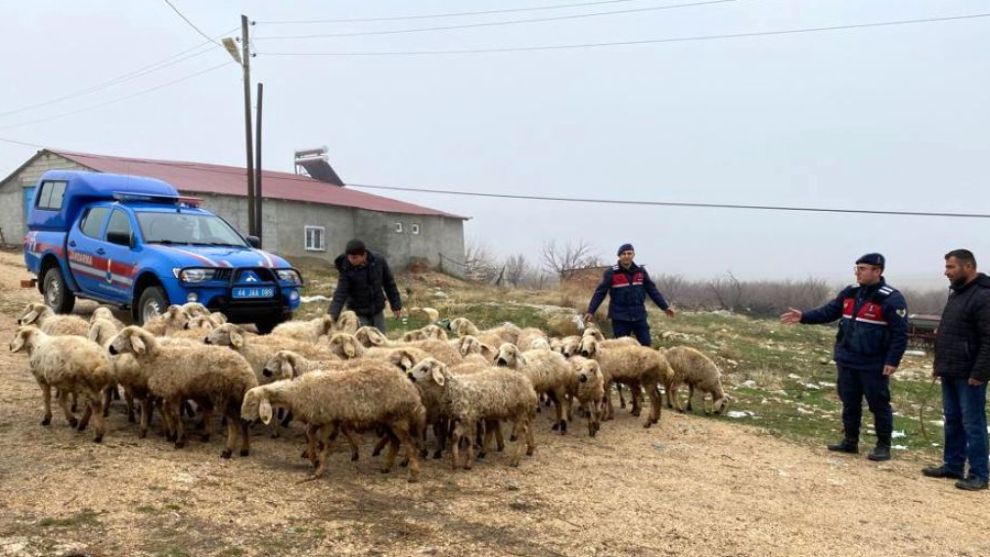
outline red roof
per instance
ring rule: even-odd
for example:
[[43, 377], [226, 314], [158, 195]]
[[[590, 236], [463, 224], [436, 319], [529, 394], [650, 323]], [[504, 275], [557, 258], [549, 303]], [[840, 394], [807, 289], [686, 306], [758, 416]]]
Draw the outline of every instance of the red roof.
[[[101, 172], [152, 177], [166, 181], [182, 192], [208, 193], [246, 197], [246, 172], [245, 168], [192, 162], [172, 161], [106, 156], [57, 150], [49, 151], [93, 170]], [[409, 203], [322, 182], [306, 176], [274, 171], [263, 171], [262, 189], [264, 198], [280, 199], [354, 208], [383, 212], [419, 215], [426, 215], [465, 219], [464, 217]]]

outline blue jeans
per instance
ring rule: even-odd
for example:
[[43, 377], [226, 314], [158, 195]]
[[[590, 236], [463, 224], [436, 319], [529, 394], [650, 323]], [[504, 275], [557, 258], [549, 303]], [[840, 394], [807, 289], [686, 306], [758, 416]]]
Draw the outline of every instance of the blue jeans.
[[879, 443], [890, 444], [893, 422], [888, 376], [884, 376], [882, 367], [864, 370], [838, 366], [837, 390], [842, 403], [842, 418], [846, 439], [859, 439], [862, 415], [862, 401], [865, 396], [870, 411], [874, 414], [875, 428]]
[[626, 336], [634, 336], [640, 344], [647, 347], [651, 346], [651, 340], [649, 324], [646, 319], [635, 321], [613, 320], [612, 325], [614, 338], [620, 338]]
[[969, 477], [976, 477], [986, 482], [988, 478], [988, 439], [986, 409], [987, 382], [977, 386], [968, 385], [968, 378], [941, 377], [943, 404], [945, 445], [944, 450], [944, 466], [952, 472], [963, 473], [965, 462], [969, 462]]

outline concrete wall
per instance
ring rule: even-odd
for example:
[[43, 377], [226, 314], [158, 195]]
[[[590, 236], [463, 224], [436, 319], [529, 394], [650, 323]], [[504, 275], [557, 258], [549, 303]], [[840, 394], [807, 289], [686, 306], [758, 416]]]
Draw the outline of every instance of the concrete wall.
[[[355, 210], [355, 236], [363, 240], [371, 250], [385, 253], [391, 265], [397, 269], [405, 268], [413, 257], [425, 259], [434, 267], [440, 266], [440, 253], [448, 258], [462, 261], [464, 256], [463, 221], [439, 216], [427, 216]], [[445, 265], [445, 270], [460, 277], [460, 269]]]
[[24, 208], [24, 188], [35, 186], [39, 178], [45, 171], [54, 169], [69, 170], [88, 170], [78, 164], [51, 153], [46, 153], [39, 158], [10, 177], [0, 184], [0, 229], [3, 233], [3, 241], [8, 245], [17, 245], [21, 244], [23, 236], [27, 232]]

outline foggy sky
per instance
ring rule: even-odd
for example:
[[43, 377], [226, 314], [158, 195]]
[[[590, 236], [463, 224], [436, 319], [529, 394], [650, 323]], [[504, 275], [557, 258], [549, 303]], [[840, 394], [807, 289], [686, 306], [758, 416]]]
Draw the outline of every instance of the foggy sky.
[[[402, 29], [632, 9], [688, 2], [636, 0], [576, 8], [469, 17], [343, 24], [275, 25], [264, 21], [422, 14], [558, 4], [564, 0], [372, 2], [172, 2], [211, 37], [238, 28], [241, 12], [255, 20], [252, 78], [265, 83], [264, 168], [291, 172], [293, 150], [328, 145], [331, 163], [346, 183], [546, 196], [948, 212], [990, 213], [986, 182], [990, 165], [990, 18], [790, 35], [567, 50], [427, 56], [276, 57], [277, 52], [417, 51], [626, 41], [818, 27], [990, 12], [990, 2], [955, 0], [806, 1], [754, 0], [548, 22], [404, 34], [298, 40], [264, 40], [264, 36]], [[990, 220], [794, 213], [502, 200], [364, 190], [472, 217], [465, 225], [466, 238], [504, 256], [520, 252], [536, 263], [542, 242], [587, 240], [604, 260], [612, 260], [618, 244], [632, 242], [650, 271], [704, 279], [730, 270], [740, 279], [821, 277], [837, 283], [851, 281], [853, 261], [864, 252], [881, 251], [888, 257], [887, 279], [894, 285], [944, 287], [942, 254], [966, 246], [990, 267]], [[89, 111], [37, 123], [30, 122], [112, 101], [230, 60], [219, 46], [209, 52], [139, 78], [80, 97], [0, 117], [0, 138], [90, 153], [245, 165], [241, 69], [233, 64], [169, 87]], [[96, 85], [205, 42], [162, 1], [8, 2], [1, 4], [0, 112], [18, 109]], [[38, 149], [0, 142], [0, 174], [6, 176]]]

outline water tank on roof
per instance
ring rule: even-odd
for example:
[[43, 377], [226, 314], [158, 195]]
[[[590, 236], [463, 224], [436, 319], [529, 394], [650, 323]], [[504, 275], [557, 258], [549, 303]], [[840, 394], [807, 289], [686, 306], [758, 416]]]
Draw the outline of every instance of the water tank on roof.
[[327, 150], [326, 146], [321, 148], [301, 150], [295, 152], [295, 161], [296, 173], [300, 174], [300, 167], [304, 170], [306, 174], [315, 179], [320, 181], [342, 187], [344, 184], [340, 178], [328, 162]]

